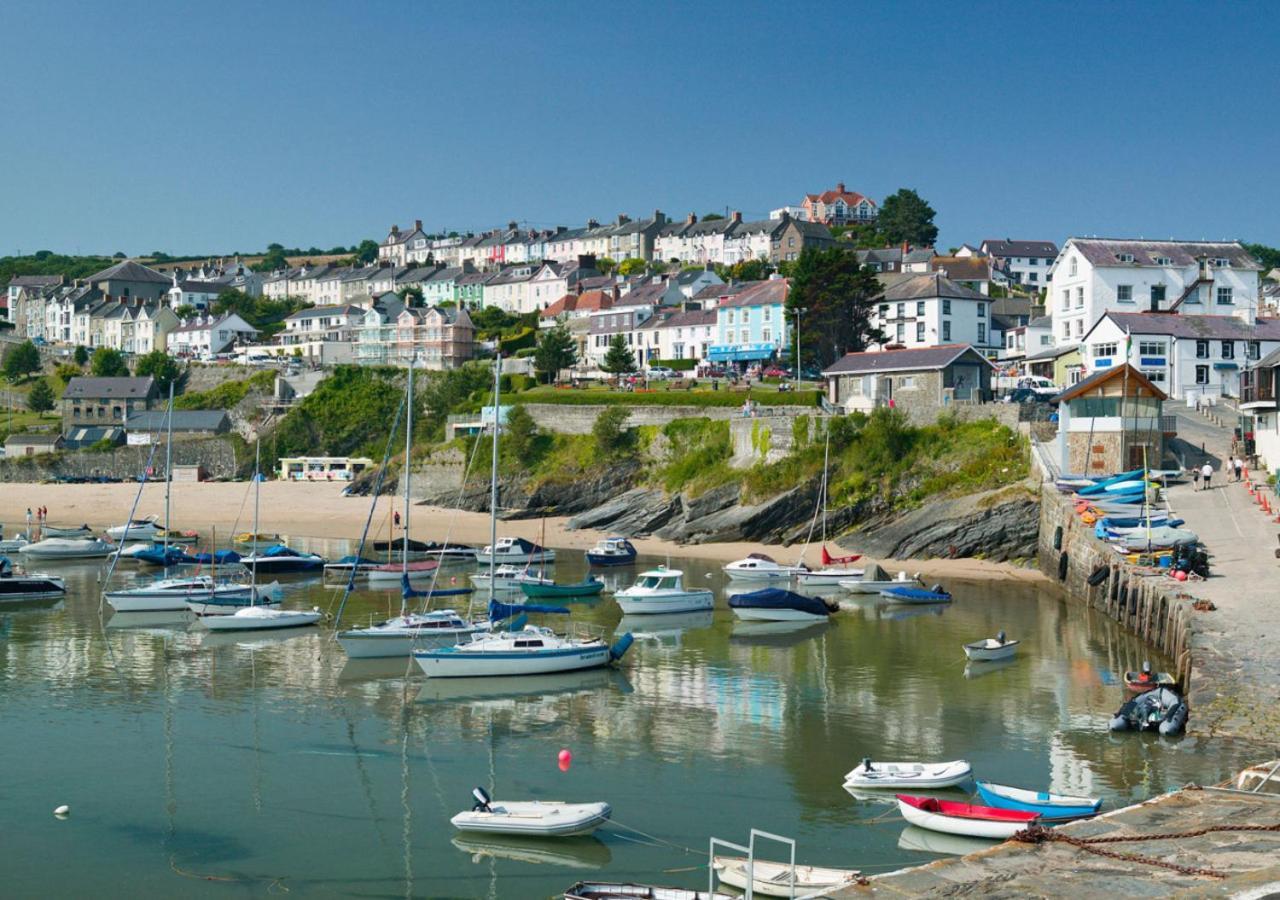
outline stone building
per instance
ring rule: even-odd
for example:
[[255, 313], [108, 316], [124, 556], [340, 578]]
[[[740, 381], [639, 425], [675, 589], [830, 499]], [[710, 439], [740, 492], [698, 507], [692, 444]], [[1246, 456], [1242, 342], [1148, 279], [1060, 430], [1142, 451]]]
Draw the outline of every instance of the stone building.
[[122, 428], [129, 417], [134, 413], [151, 409], [160, 394], [152, 377], [75, 377], [70, 380], [62, 398], [62, 417], [63, 433], [69, 437], [74, 428]]
[[1059, 417], [1057, 443], [1060, 471], [1067, 474], [1100, 475], [1112, 474], [1148, 465], [1158, 467], [1162, 464], [1166, 438], [1174, 434], [1170, 419], [1166, 421], [1162, 414], [1166, 394], [1140, 371], [1127, 364], [1100, 370], [1057, 395]]
[[969, 344], [949, 344], [931, 347], [847, 354], [823, 372], [828, 382], [828, 400], [850, 412], [869, 412], [880, 406], [910, 407], [912, 413], [930, 420], [933, 410], [939, 412], [953, 403], [976, 403], [990, 398], [993, 365]]

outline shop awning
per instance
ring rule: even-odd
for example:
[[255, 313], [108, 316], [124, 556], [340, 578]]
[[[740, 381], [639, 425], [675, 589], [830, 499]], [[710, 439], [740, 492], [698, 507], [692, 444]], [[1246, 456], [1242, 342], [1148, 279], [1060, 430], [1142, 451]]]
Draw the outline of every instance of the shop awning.
[[1234, 370], [1238, 369], [1238, 364], [1234, 362], [1217, 362], [1212, 365], [1215, 370]]
[[752, 344], [712, 345], [707, 352], [709, 360], [715, 362], [744, 361], [764, 360], [772, 357], [776, 351], [776, 345], [760, 343]]

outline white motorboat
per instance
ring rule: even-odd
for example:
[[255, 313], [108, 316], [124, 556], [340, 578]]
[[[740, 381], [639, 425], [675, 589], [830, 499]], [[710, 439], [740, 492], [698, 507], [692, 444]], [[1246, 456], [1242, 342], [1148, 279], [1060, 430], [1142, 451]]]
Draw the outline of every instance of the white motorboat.
[[748, 867], [753, 895], [775, 897], [793, 897], [810, 896], [852, 885], [861, 877], [861, 871], [854, 869], [843, 869], [798, 865], [793, 868], [790, 863], [726, 856], [713, 856], [711, 863], [722, 883], [745, 891], [749, 882]]
[[66, 592], [65, 583], [62, 577], [48, 574], [19, 572], [15, 571], [8, 558], [0, 555], [0, 603], [61, 598]]
[[231, 615], [210, 617], [203, 620], [204, 625], [212, 631], [225, 632], [276, 629], [309, 626], [318, 623], [323, 615], [318, 607], [314, 607], [310, 610], [287, 610], [260, 605], [239, 608]]
[[989, 638], [964, 645], [964, 651], [967, 658], [976, 661], [996, 661], [1011, 658], [1016, 654], [1019, 640], [1008, 640], [1004, 632], [1000, 631], [995, 638]]
[[158, 516], [151, 516], [146, 518], [132, 520], [124, 525], [111, 527], [105, 531], [106, 536], [117, 542], [129, 540], [152, 541], [164, 533], [164, 528], [158, 524]]
[[801, 573], [809, 571], [805, 565], [788, 566], [777, 562], [765, 554], [753, 553], [742, 559], [727, 564], [722, 568], [731, 580], [756, 581], [765, 581], [788, 580]]
[[20, 547], [19, 553], [31, 558], [48, 559], [100, 559], [112, 555], [116, 549], [114, 545], [102, 540], [91, 538], [48, 538]]
[[240, 609], [254, 606], [279, 607], [281, 602], [281, 590], [278, 581], [265, 586], [250, 584], [250, 593], [244, 596], [221, 596], [215, 595], [189, 598], [185, 603], [186, 608], [199, 616], [225, 616], [234, 614]]
[[794, 576], [797, 585], [812, 587], [831, 587], [842, 586], [845, 581], [861, 579], [865, 573], [865, 569], [846, 567], [825, 567], [817, 570], [811, 570], [798, 573]]
[[40, 527], [40, 536], [48, 538], [54, 537], [63, 538], [87, 538], [93, 536], [93, 531], [86, 523], [79, 526], [54, 526], [46, 524]]
[[715, 597], [709, 589], [684, 588], [682, 571], [661, 566], [656, 569], [641, 573], [636, 582], [629, 587], [615, 593], [615, 598], [624, 615], [692, 612], [712, 609]]
[[868, 594], [879, 594], [883, 589], [895, 587], [923, 587], [922, 583], [917, 576], [908, 576], [905, 571], [899, 571], [895, 578], [890, 578], [887, 572], [877, 564], [872, 564], [865, 569], [861, 576], [839, 581], [839, 586], [853, 593]]
[[897, 798], [899, 810], [907, 823], [932, 831], [978, 838], [1005, 840], [1039, 820], [1039, 816], [1034, 813], [975, 805], [965, 802], [941, 800], [933, 797], [918, 797], [899, 794]]
[[611, 806], [604, 802], [572, 803], [553, 801], [493, 801], [482, 788], [476, 787], [472, 793], [478, 800], [471, 810], [458, 813], [450, 820], [452, 825], [461, 831], [559, 837], [589, 834], [611, 817]]
[[428, 677], [484, 677], [514, 675], [533, 675], [580, 670], [606, 666], [623, 656], [633, 640], [629, 634], [623, 635], [611, 649], [601, 638], [558, 635], [546, 627], [527, 625], [519, 630], [472, 635], [470, 642], [445, 647], [413, 651], [413, 657]]
[[409, 657], [415, 648], [423, 649], [451, 645], [474, 634], [490, 630], [487, 622], [469, 623], [450, 608], [422, 613], [409, 613], [363, 628], [350, 629], [337, 634], [337, 640], [350, 659]]
[[106, 599], [117, 612], [154, 612], [188, 610], [190, 602], [238, 601], [249, 604], [253, 590], [251, 585], [231, 582], [216, 582], [209, 574], [155, 580], [104, 593]]
[[26, 535], [20, 534], [13, 538], [7, 539], [0, 539], [0, 553], [13, 553], [20, 552], [23, 547], [27, 546], [30, 542]]
[[969, 762], [960, 760], [936, 763], [900, 762], [875, 762], [864, 758], [859, 765], [845, 775], [844, 787], [858, 789], [903, 789], [940, 789], [959, 785], [972, 777], [972, 768]]
[[490, 590], [494, 593], [511, 593], [520, 592], [522, 584], [555, 584], [554, 579], [547, 577], [545, 573], [530, 571], [521, 566], [505, 564], [499, 566], [490, 573], [477, 573], [470, 576], [472, 583], [481, 590]]
[[524, 565], [535, 564], [555, 564], [555, 550], [545, 548], [535, 543], [522, 538], [503, 537], [498, 539], [496, 544], [486, 545], [475, 554], [476, 562], [481, 564], [496, 563], [508, 563]]

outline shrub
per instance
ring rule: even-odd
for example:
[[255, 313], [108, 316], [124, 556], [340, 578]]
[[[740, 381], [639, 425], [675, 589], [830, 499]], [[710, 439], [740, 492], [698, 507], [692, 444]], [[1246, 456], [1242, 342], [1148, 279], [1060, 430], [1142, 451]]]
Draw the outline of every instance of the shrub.
[[524, 402], [551, 403], [566, 405], [676, 406], [701, 407], [741, 407], [748, 397], [763, 407], [774, 406], [796, 406], [815, 407], [819, 405], [820, 391], [784, 392], [765, 391], [735, 392], [720, 390], [629, 392], [597, 390], [566, 390], [537, 386], [521, 397]]
[[698, 361], [694, 359], [681, 359], [661, 360], [655, 359], [650, 361], [649, 366], [660, 366], [669, 368], [675, 371], [691, 371], [696, 368]]
[[729, 421], [703, 418], [674, 420], [663, 426], [662, 433], [669, 443], [668, 462], [659, 475], [663, 486], [671, 492], [709, 487], [727, 480], [730, 475], [727, 464], [732, 454]]
[[82, 375], [82, 369], [78, 366], [73, 364], [65, 363], [57, 366], [55, 373], [56, 377], [65, 385], [73, 378]]
[[240, 403], [252, 391], [260, 393], [269, 393], [274, 389], [275, 373], [270, 370], [263, 370], [246, 379], [225, 382], [207, 391], [185, 393], [175, 399], [174, 405], [176, 409], [195, 410], [229, 409]]
[[612, 407], [600, 413], [593, 424], [592, 431], [597, 454], [601, 459], [616, 455], [628, 448], [631, 442], [624, 426], [630, 414], [627, 410], [617, 407]]

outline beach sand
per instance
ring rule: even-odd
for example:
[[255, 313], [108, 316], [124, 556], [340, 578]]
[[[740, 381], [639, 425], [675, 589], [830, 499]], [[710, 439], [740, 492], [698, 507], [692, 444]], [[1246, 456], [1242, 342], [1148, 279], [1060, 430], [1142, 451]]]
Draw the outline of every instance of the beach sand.
[[[369, 512], [368, 497], [344, 497], [338, 484], [267, 481], [260, 486], [260, 530], [284, 536], [358, 539]], [[26, 508], [47, 507], [50, 525], [75, 525], [85, 523], [99, 530], [124, 523], [137, 493], [137, 484], [62, 484], [0, 483], [0, 518], [9, 536], [24, 530]], [[253, 504], [252, 485], [248, 482], [173, 483], [171, 501], [174, 528], [193, 529], [206, 536], [215, 527], [222, 545], [231, 534], [252, 529]], [[489, 515], [414, 505], [411, 524], [414, 538], [484, 546], [490, 539]], [[887, 569], [904, 568], [931, 576], [1035, 582], [1047, 580], [1037, 570], [972, 559], [934, 559], [930, 560], [880, 561]], [[702, 558], [729, 562], [756, 551], [790, 562], [799, 552], [799, 547], [735, 542], [684, 545], [657, 539], [633, 540], [640, 553], [678, 558]], [[607, 533], [566, 529], [567, 517], [550, 517], [545, 520], [545, 542], [549, 547], [586, 550]], [[521, 536], [541, 543], [544, 520], [499, 521], [498, 536]], [[139, 502], [135, 516], [164, 515], [164, 486], [148, 484]], [[379, 536], [386, 536], [392, 509], [404, 510], [402, 498], [380, 497], [372, 526]], [[818, 548], [813, 546], [806, 557], [810, 565], [818, 566]]]

